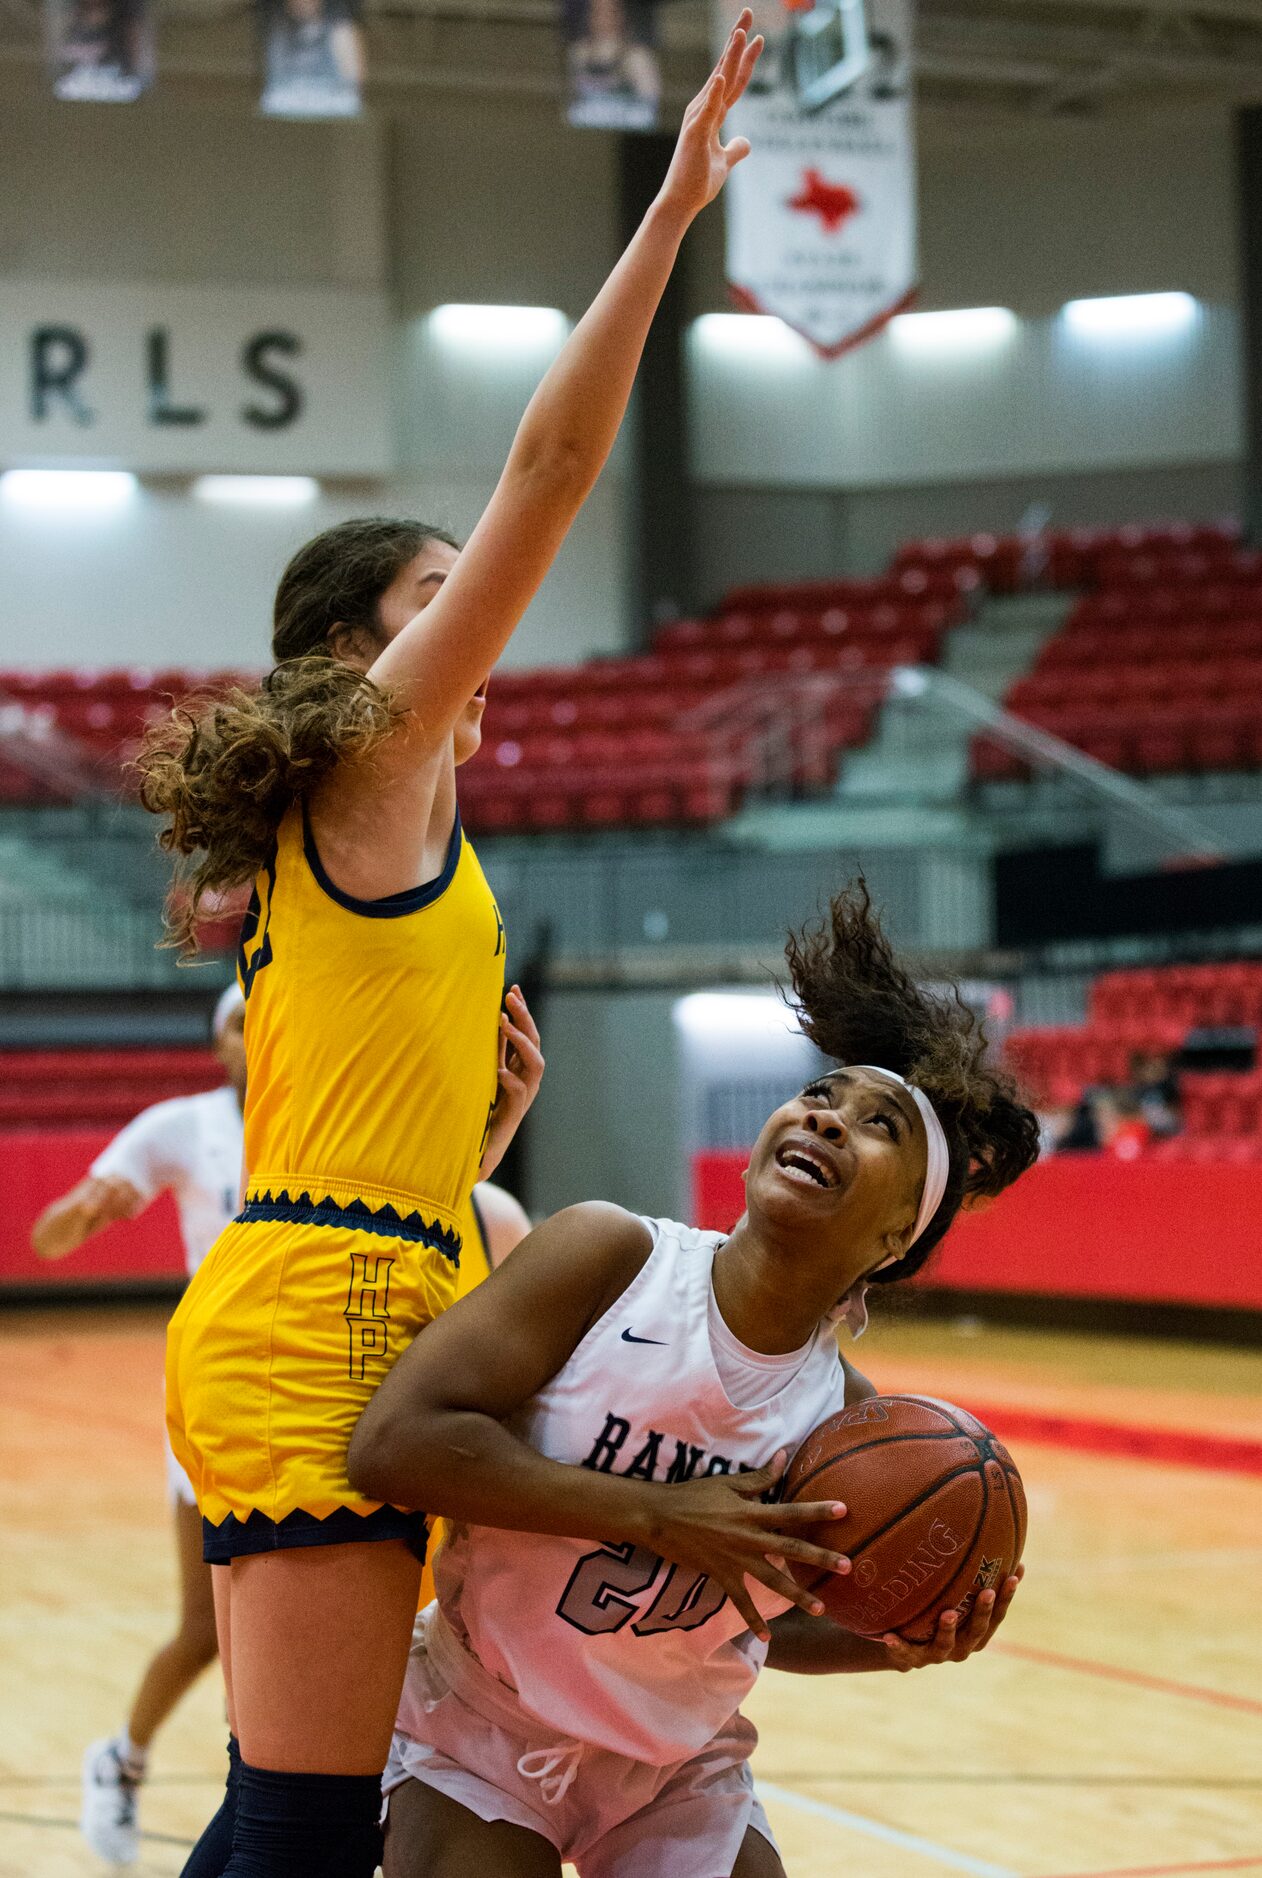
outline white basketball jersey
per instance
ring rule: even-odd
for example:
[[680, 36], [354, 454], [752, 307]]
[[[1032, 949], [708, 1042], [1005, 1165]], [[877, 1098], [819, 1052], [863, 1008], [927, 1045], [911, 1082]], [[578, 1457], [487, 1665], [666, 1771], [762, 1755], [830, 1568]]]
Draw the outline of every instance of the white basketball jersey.
[[221, 1232], [239, 1211], [244, 1125], [239, 1100], [229, 1085], [205, 1093], [162, 1101], [141, 1112], [107, 1146], [91, 1165], [91, 1174], [102, 1177], [121, 1176], [136, 1188], [146, 1205], [167, 1188], [173, 1193], [178, 1211], [188, 1273], [192, 1275]]
[[[740, 1706], [766, 1656], [718, 1585], [688, 1568], [669, 1564], [645, 1548], [456, 1525], [435, 1563], [438, 1600], [445, 1621], [486, 1670], [514, 1689], [523, 1708], [556, 1732], [660, 1767], [697, 1753]], [[816, 1425], [844, 1405], [845, 1379], [832, 1329], [821, 1323], [806, 1358], [780, 1389], [758, 1405], [738, 1409], [728, 1400], [715, 1365], [707, 1322], [713, 1257], [722, 1237], [673, 1222], [647, 1221], [655, 1247], [640, 1273], [558, 1372], [510, 1424], [519, 1436], [550, 1459], [634, 1478], [670, 1481], [762, 1468], [783, 1448], [792, 1453]], [[774, 1617], [788, 1602], [754, 1585], [760, 1611]], [[408, 1732], [407, 1689], [397, 1725]]]

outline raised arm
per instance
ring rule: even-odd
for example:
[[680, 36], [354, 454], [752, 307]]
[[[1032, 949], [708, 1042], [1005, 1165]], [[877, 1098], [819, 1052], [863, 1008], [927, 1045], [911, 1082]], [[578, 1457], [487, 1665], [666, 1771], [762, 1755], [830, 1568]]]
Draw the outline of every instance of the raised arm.
[[457, 563], [436, 598], [400, 632], [372, 666], [371, 674], [413, 712], [417, 731], [408, 741], [417, 756], [440, 743], [498, 658], [549, 568], [609, 454], [625, 411], [647, 334], [685, 233], [695, 216], [717, 195], [730, 170], [749, 152], [744, 138], [723, 146], [718, 135], [725, 115], [744, 91], [761, 49], [761, 40], [746, 41], [752, 16], [744, 12], [708, 84], [688, 107], [665, 184], [630, 245], [534, 394], [524, 414], [499, 484]]
[[567, 1361], [589, 1329], [621, 1294], [651, 1252], [644, 1223], [615, 1207], [594, 1202], [566, 1210], [535, 1230], [483, 1284], [425, 1329], [395, 1365], [362, 1415], [349, 1447], [350, 1483], [369, 1497], [482, 1525], [613, 1543], [631, 1540], [716, 1578], [753, 1629], [768, 1635], [745, 1579], [752, 1578], [806, 1609], [819, 1610], [819, 1602], [770, 1561], [771, 1555], [830, 1570], [843, 1566], [837, 1554], [810, 1545], [794, 1533], [837, 1512], [833, 1503], [778, 1506], [760, 1503], [783, 1465], [737, 1476], [664, 1484], [627, 1479], [547, 1459], [504, 1425]]

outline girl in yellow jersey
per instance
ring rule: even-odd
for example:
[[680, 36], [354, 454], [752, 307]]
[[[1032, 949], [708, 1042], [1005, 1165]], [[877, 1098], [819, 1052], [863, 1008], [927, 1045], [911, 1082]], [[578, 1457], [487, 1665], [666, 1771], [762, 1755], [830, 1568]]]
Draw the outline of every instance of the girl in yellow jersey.
[[759, 50], [744, 13], [706, 89], [689, 108], [665, 183], [634, 239], [528, 405], [497, 490], [462, 553], [435, 532], [364, 523], [333, 530], [297, 554], [278, 591], [273, 648], [278, 664], [259, 694], [176, 715], [141, 758], [146, 806], [171, 815], [167, 846], [199, 859], [181, 927], [187, 937], [202, 894], [255, 878], [241, 954], [249, 1077], [244, 1208], [202, 1265], [171, 1325], [168, 1367], [169, 1430], [203, 1512], [239, 1767], [222, 1810], [185, 1867], [189, 1878], [369, 1878], [377, 1859], [377, 1784], [387, 1756], [417, 1599], [424, 1514], [357, 1496], [346, 1476], [347, 1439], [368, 1397], [411, 1339], [453, 1298], [463, 1240], [462, 1213], [476, 1178], [493, 1170], [543, 1068], [529, 1014], [514, 991], [502, 1019], [503, 925], [457, 817], [455, 767], [477, 747], [485, 682], [612, 448], [649, 325], [687, 228], [749, 146], [720, 143], [721, 120], [746, 86]]

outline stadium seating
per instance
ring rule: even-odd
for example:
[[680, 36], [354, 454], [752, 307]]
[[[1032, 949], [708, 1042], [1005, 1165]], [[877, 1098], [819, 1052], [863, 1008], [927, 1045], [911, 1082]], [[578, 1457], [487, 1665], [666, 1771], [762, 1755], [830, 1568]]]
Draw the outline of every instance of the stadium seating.
[[[1014, 714], [1111, 766], [1139, 776], [1262, 769], [1262, 557], [1222, 540], [1216, 546], [1111, 548], [1096, 553], [1092, 566], [1098, 586], [1078, 603], [1060, 631], [1044, 646], [1035, 667], [1010, 688], [1003, 702]], [[973, 773], [982, 780], [1024, 777], [1029, 770], [1019, 757], [983, 739], [974, 748]]]
[[[1134, 1052], [1178, 1053], [1192, 1031], [1243, 1029], [1262, 1036], [1262, 961], [1239, 962], [1112, 972], [1099, 977], [1091, 988], [1086, 1025], [1018, 1030], [1010, 1034], [1004, 1048], [1010, 1066], [1039, 1104], [1056, 1110], [1073, 1106], [1090, 1086], [1126, 1087]], [[1262, 1068], [1249, 1071], [1183, 1071], [1179, 1077], [1183, 1126], [1179, 1135], [1148, 1150], [1165, 1158], [1215, 1158], [1262, 1160]]]
[[1232, 520], [1209, 524], [1169, 523], [1044, 531], [1027, 536], [979, 534], [959, 539], [927, 539], [906, 543], [895, 556], [892, 571], [899, 576], [917, 572], [929, 577], [970, 577], [996, 594], [1036, 588], [1075, 590], [1126, 581], [1177, 584], [1213, 576], [1222, 566], [1241, 560], [1239, 525]]
[[[771, 787], [794, 796], [829, 786], [843, 752], [865, 742], [891, 666], [935, 660], [944, 633], [964, 615], [971, 577], [913, 571], [870, 580], [736, 589], [708, 619], [663, 627], [650, 654], [594, 661], [578, 667], [497, 673], [488, 702], [482, 752], [461, 775], [462, 814], [471, 830], [490, 832], [659, 825], [699, 826], [730, 815], [750, 789]], [[67, 737], [113, 785], [147, 724], [187, 693], [220, 690], [245, 674], [175, 671], [0, 672], [0, 709], [21, 707], [23, 724]], [[58, 800], [67, 794], [55, 779], [0, 760], [0, 801]]]
[[842, 753], [865, 742], [892, 666], [936, 660], [944, 633], [964, 617], [972, 580], [913, 571], [883, 578], [740, 588], [727, 595], [709, 619], [674, 622], [658, 631], [652, 652], [641, 657], [594, 661], [580, 668], [497, 674], [489, 696], [482, 753], [461, 776], [462, 811], [474, 830], [601, 828], [653, 824], [702, 825], [732, 813], [749, 789], [771, 786], [797, 796], [831, 785]]
[[117, 1126], [131, 1119], [139, 1110], [159, 1100], [206, 1091], [223, 1082], [223, 1071], [210, 1051], [191, 1049], [66, 1050], [0, 1051], [0, 1128], [9, 1131], [103, 1124]]
[[[138, 668], [81, 668], [76, 670], [0, 671], [0, 728], [5, 726], [5, 711], [16, 714], [8, 727], [38, 741], [53, 736], [68, 739], [77, 767], [104, 788], [118, 788], [120, 771], [134, 754], [146, 726], [169, 711], [172, 701], [197, 693], [222, 691], [235, 683], [252, 684], [257, 675], [233, 671], [153, 670]], [[69, 780], [59, 787], [54, 766], [37, 774], [0, 754], [0, 804], [72, 800], [77, 790]]]
[[[802, 796], [832, 787], [843, 754], [866, 743], [892, 667], [937, 661], [946, 632], [966, 618], [980, 591], [1009, 593], [1041, 586], [1086, 589], [1064, 625], [1004, 698], [1013, 713], [1110, 765], [1137, 775], [1262, 770], [1262, 555], [1242, 549], [1235, 524], [1169, 524], [909, 542], [878, 578], [755, 585], [731, 590], [708, 618], [663, 625], [649, 653], [570, 667], [497, 673], [488, 702], [482, 751], [461, 775], [462, 811], [475, 833], [704, 825], [732, 814], [751, 793]], [[249, 675], [172, 670], [0, 672], [0, 728], [15, 709], [26, 734], [61, 737], [112, 788], [147, 724], [188, 692], [219, 689]], [[53, 766], [22, 764], [0, 735], [0, 804], [71, 799], [73, 790]], [[1018, 756], [980, 738], [973, 748], [973, 774], [980, 781], [1024, 778], [1029, 770]]]

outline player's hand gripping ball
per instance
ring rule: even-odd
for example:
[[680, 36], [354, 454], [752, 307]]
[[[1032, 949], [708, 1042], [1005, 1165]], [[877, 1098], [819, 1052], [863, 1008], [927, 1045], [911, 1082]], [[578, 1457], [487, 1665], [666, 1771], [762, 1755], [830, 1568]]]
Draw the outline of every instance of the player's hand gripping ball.
[[939, 1617], [954, 1611], [962, 1627], [982, 1592], [1001, 1593], [1018, 1566], [1026, 1536], [1027, 1510], [1021, 1479], [1008, 1452], [979, 1420], [951, 1404], [920, 1396], [879, 1396], [864, 1400], [827, 1419], [802, 1444], [786, 1473], [782, 1499], [836, 1500], [848, 1506], [846, 1519], [811, 1530], [814, 1542], [844, 1551], [853, 1565], [848, 1575], [820, 1574], [811, 1586], [836, 1624], [858, 1635], [877, 1639], [894, 1632], [911, 1644], [929, 1645], [940, 1639]]

